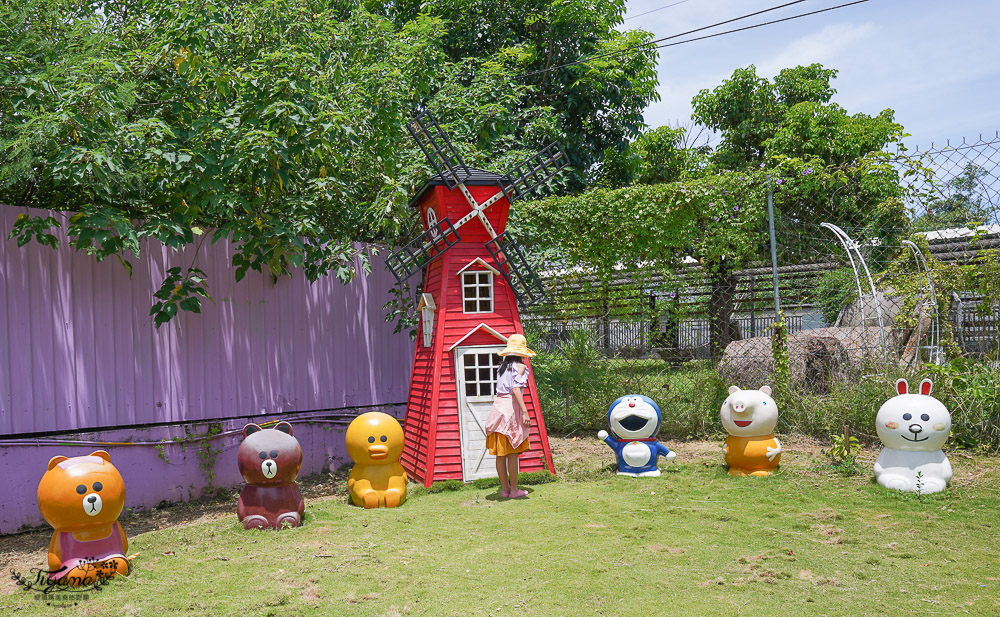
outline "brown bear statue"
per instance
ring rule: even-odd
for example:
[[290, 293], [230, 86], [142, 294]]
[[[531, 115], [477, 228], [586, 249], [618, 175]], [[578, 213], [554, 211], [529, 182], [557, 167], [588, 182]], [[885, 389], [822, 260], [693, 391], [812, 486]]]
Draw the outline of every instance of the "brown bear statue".
[[279, 529], [284, 526], [297, 527], [301, 525], [305, 502], [295, 481], [302, 465], [302, 452], [298, 440], [292, 436], [292, 426], [287, 422], [279, 422], [273, 429], [264, 429], [253, 423], [246, 425], [243, 432], [245, 438], [238, 449], [238, 467], [247, 484], [242, 490], [237, 504], [237, 514], [246, 529]]

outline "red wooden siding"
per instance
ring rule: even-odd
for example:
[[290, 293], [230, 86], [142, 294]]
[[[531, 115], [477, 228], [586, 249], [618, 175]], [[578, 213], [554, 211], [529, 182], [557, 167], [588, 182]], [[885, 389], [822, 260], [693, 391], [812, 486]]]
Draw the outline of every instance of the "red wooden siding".
[[[431, 348], [423, 348], [420, 336], [415, 353], [405, 428], [407, 440], [401, 462], [412, 478], [429, 486], [434, 480], [463, 479], [459, 405], [454, 351], [450, 348], [483, 322], [505, 336], [523, 332], [513, 293], [502, 276], [493, 276], [494, 310], [490, 313], [464, 313], [459, 270], [478, 257], [492, 265], [492, 260], [484, 245], [490, 237], [479, 219], [473, 219], [457, 230], [462, 240], [427, 268], [424, 291], [433, 294], [438, 307]], [[533, 448], [520, 457], [523, 471], [554, 470], [542, 415], [538, 406], [533, 375], [529, 375], [529, 382], [525, 399], [532, 421], [529, 437]], [[420, 208], [426, 225], [426, 208], [434, 206], [439, 220], [447, 217], [454, 223], [469, 212], [469, 206], [458, 190], [450, 191], [440, 186], [425, 194]], [[485, 210], [498, 235], [505, 227], [509, 206], [503, 199]], [[503, 342], [481, 329], [461, 342], [460, 346], [497, 345]], [[488, 186], [469, 186], [473, 196], [482, 202], [498, 190]]]

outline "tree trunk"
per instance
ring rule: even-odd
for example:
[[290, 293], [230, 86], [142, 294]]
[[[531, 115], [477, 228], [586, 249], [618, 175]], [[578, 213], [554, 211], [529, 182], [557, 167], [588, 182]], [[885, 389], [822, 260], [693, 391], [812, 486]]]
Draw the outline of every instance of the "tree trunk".
[[717, 359], [721, 358], [725, 349], [729, 342], [740, 338], [738, 329], [732, 319], [738, 279], [729, 269], [724, 261], [717, 264], [706, 264], [709, 274], [709, 282], [711, 290], [709, 304], [710, 334], [710, 347], [711, 357]]

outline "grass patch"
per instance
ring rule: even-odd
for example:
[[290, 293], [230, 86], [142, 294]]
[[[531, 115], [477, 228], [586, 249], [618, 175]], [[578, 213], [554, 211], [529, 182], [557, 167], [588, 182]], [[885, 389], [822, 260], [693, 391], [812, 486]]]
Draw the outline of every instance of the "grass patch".
[[[823, 456], [815, 443], [782, 436], [786, 449], [779, 473], [768, 478], [730, 478], [722, 467], [716, 442], [670, 442], [678, 457], [659, 478], [630, 479], [605, 471], [613, 455], [595, 439], [553, 439], [557, 470], [573, 466], [576, 480], [529, 485], [527, 500], [496, 500], [492, 487], [464, 486], [460, 490], [414, 491], [403, 508], [366, 510], [348, 505], [343, 496], [309, 499], [307, 526], [276, 532], [245, 532], [231, 512], [132, 536], [130, 551], [142, 553], [131, 578], [116, 580], [70, 609], [46, 605], [33, 594], [5, 586], [0, 597], [0, 615], [160, 615], [275, 616], [349, 615], [625, 615], [641, 605], [694, 614], [879, 615], [889, 610], [903, 614], [994, 614], [1000, 602], [997, 553], [991, 541], [1000, 525], [1000, 465], [994, 457], [954, 455], [955, 483], [946, 493], [920, 497], [881, 489], [867, 477], [845, 477], [817, 468]], [[43, 565], [47, 534], [38, 533], [37, 565]], [[859, 458], [869, 465], [876, 452], [866, 449]]]

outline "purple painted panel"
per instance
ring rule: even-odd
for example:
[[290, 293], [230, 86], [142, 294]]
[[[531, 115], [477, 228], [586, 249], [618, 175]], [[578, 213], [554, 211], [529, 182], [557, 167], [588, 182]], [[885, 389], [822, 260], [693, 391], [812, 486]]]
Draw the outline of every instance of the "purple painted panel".
[[[64, 245], [56, 251], [33, 243], [19, 249], [7, 236], [20, 212], [66, 220], [70, 214], [0, 206], [0, 435], [165, 422], [182, 422], [259, 414], [395, 404], [406, 400], [413, 343], [383, 322], [382, 309], [393, 281], [382, 265], [382, 257], [372, 257], [374, 272], [345, 286], [329, 276], [311, 284], [299, 271], [272, 283], [269, 276], [251, 272], [237, 284], [230, 263], [232, 248], [228, 242], [204, 243], [194, 261], [194, 247], [177, 253], [151, 240], [142, 243], [143, 260], [133, 260], [132, 279], [115, 259], [98, 262], [65, 246], [65, 234], [57, 234]], [[205, 270], [214, 302], [205, 301], [201, 315], [185, 312], [157, 331], [148, 312], [167, 268], [193, 263]]]

